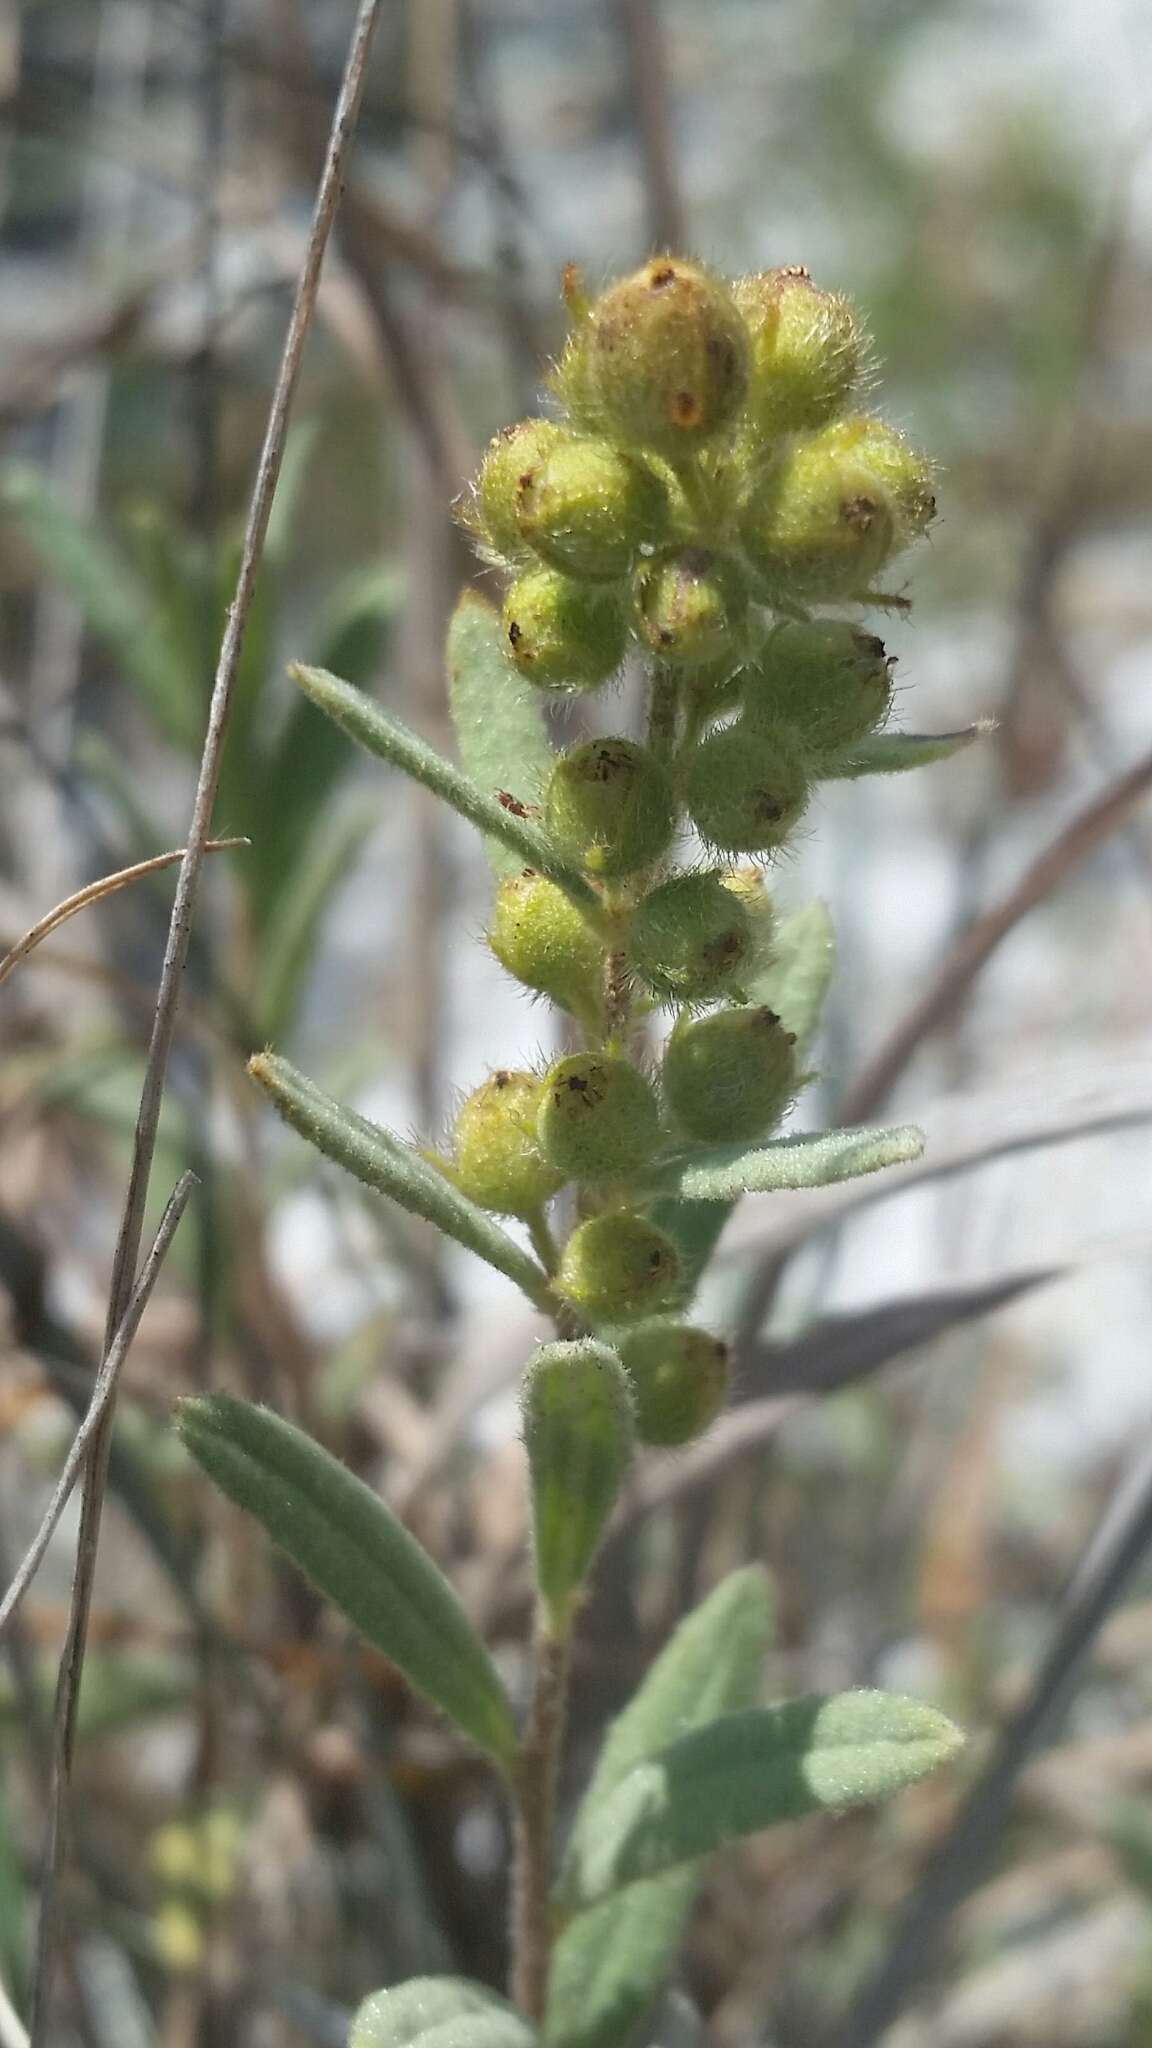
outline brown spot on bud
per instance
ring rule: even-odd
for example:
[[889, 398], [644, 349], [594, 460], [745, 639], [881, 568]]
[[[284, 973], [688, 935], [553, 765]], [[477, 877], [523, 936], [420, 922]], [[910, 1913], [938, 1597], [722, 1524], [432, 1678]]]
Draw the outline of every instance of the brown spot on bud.
[[676, 426], [685, 429], [692, 429], [699, 425], [703, 417], [703, 408], [698, 395], [686, 390], [682, 390], [671, 394], [669, 405], [669, 417]]
[[674, 266], [666, 263], [654, 268], [650, 277], [651, 288], [655, 291], [662, 291], [675, 281], [676, 271]]

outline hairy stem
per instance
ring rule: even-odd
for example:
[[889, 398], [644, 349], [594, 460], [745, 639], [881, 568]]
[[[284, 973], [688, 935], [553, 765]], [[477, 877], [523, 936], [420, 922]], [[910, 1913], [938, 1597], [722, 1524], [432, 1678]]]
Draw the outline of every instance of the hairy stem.
[[569, 1678], [569, 1634], [556, 1635], [542, 1615], [537, 1625], [534, 1689], [515, 1773], [515, 1809], [512, 1920], [512, 1994], [515, 2002], [530, 2021], [541, 2022], [546, 2007], [553, 1938], [550, 1893], [552, 1885], [556, 1784], [565, 1726]]

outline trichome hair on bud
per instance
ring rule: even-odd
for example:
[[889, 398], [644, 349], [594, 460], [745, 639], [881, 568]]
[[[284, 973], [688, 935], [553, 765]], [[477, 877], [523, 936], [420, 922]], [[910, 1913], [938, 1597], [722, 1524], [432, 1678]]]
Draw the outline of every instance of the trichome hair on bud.
[[536, 1126], [543, 1085], [541, 1077], [526, 1071], [499, 1069], [466, 1099], [457, 1114], [453, 1129], [454, 1155], [451, 1176], [462, 1191], [483, 1208], [520, 1217], [532, 1217], [557, 1193], [565, 1178], [544, 1156], [539, 1145]]
[[703, 1016], [679, 1018], [668, 1040], [661, 1070], [661, 1084], [667, 1107], [677, 1126], [691, 1138], [708, 1144], [759, 1138], [777, 1126], [790, 1104], [798, 1081], [794, 1039], [771, 1009], [761, 1006], [722, 1008]]
[[666, 851], [674, 830], [675, 812], [669, 774], [646, 747], [624, 737], [606, 736], [571, 748], [557, 759], [546, 788], [543, 807], [546, 826], [560, 849], [592, 875], [610, 879], [631, 874], [654, 863]]
[[789, 839], [804, 811], [809, 796], [809, 780], [804, 758], [787, 726], [769, 730], [746, 715], [704, 740], [691, 761], [686, 782], [687, 808], [704, 842], [725, 852], [771, 852]]
[[618, 1179], [636, 1172], [652, 1158], [660, 1137], [659, 1104], [651, 1084], [627, 1059], [606, 1053], [589, 1052], [570, 1055], [555, 1062], [545, 1076], [537, 1123], [540, 1148], [546, 1159], [568, 1179], [595, 1182]]
[[620, 1356], [633, 1389], [637, 1436], [642, 1443], [658, 1448], [678, 1448], [704, 1433], [715, 1419], [724, 1404], [730, 1382], [727, 1346], [707, 1332], [666, 1317], [652, 1319], [620, 1335]]
[[647, 895], [634, 912], [629, 937], [630, 956], [637, 971], [654, 992], [665, 999], [689, 1004], [703, 1002], [739, 985], [755, 947], [752, 924], [745, 904], [727, 887], [718, 871], [695, 871], [672, 876]]
[[691, 666], [717, 663], [728, 655], [734, 667], [739, 661], [742, 630], [748, 606], [747, 582], [737, 565], [711, 549], [688, 547], [672, 551], [642, 565], [634, 575], [633, 590], [638, 633], [642, 641], [663, 661]]
[[681, 1289], [680, 1260], [672, 1240], [645, 1217], [628, 1210], [612, 1210], [579, 1223], [566, 1244], [555, 1279], [556, 1290], [562, 1298], [595, 1323], [628, 1321], [674, 1305]]
[[543, 566], [529, 569], [517, 577], [507, 592], [504, 607], [504, 635], [509, 656], [520, 673], [541, 688], [561, 692], [597, 688], [621, 665], [627, 644], [627, 620], [621, 598], [612, 587], [582, 582], [557, 570]]
[[527, 988], [548, 998], [593, 1030], [598, 1020], [603, 956], [602, 944], [584, 917], [557, 885], [530, 869], [502, 879], [498, 886], [488, 940], [491, 950], [504, 968]]
[[748, 426], [760, 440], [771, 443], [779, 434], [818, 428], [838, 413], [858, 389], [867, 368], [868, 342], [857, 314], [846, 297], [819, 289], [803, 266], [787, 266], [737, 279], [732, 293], [745, 321], [750, 337], [749, 383], [745, 409]]

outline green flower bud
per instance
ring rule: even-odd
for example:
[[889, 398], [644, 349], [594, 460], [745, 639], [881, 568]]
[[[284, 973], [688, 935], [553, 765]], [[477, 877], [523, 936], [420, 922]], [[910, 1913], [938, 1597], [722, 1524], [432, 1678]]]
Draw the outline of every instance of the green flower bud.
[[462, 523], [475, 533], [497, 556], [509, 560], [521, 559], [528, 553], [518, 522], [520, 494], [524, 483], [536, 473], [550, 448], [565, 438], [565, 430], [556, 423], [542, 418], [530, 418], [501, 431], [489, 444], [479, 470], [474, 493], [464, 501], [460, 515]]
[[568, 1180], [594, 1181], [622, 1177], [643, 1167], [656, 1151], [660, 1136], [659, 1108], [655, 1092], [643, 1075], [624, 1058], [596, 1052], [574, 1054], [555, 1062], [546, 1075], [537, 1120], [538, 1139], [545, 1158]]
[[675, 1302], [680, 1286], [680, 1263], [674, 1244], [665, 1234], [641, 1216], [624, 1210], [595, 1216], [577, 1227], [564, 1248], [555, 1281], [556, 1292], [591, 1320], [616, 1322], [641, 1317]]
[[850, 303], [845, 298], [818, 289], [804, 268], [789, 267], [740, 278], [732, 285], [733, 296], [745, 320], [751, 340], [749, 385], [744, 414], [759, 437], [772, 438], [782, 433], [820, 427], [844, 406], [858, 382], [867, 352], [866, 338]]
[[923, 531], [936, 511], [928, 467], [898, 434], [880, 422], [861, 416], [833, 424], [811, 438], [800, 439], [754, 486], [741, 515], [741, 530], [749, 559], [774, 593], [801, 599], [849, 597], [862, 595], [891, 553]]
[[809, 792], [808, 774], [796, 742], [786, 727], [769, 732], [746, 716], [706, 739], [691, 758], [686, 787], [686, 804], [700, 835], [709, 843], [725, 851], [765, 852], [780, 846], [789, 836], [804, 810]]
[[655, 449], [674, 459], [691, 454], [733, 419], [743, 399], [747, 374], [748, 336], [726, 286], [692, 263], [664, 257], [652, 260], [599, 297], [571, 339], [558, 373], [558, 389], [574, 415], [625, 445]]
[[675, 551], [639, 567], [633, 579], [637, 629], [644, 642], [666, 662], [690, 666], [715, 663], [729, 653], [734, 666], [740, 651], [740, 635], [747, 609], [747, 585], [737, 565], [707, 549], [691, 547]]
[[886, 492], [895, 515], [897, 547], [901, 547], [923, 534], [935, 518], [937, 511], [932, 464], [900, 433], [881, 419], [868, 415], [855, 415], [828, 429], [823, 438], [828, 448], [840, 450], [843, 460], [863, 466], [878, 486]]
[[565, 1178], [544, 1157], [538, 1144], [536, 1128], [543, 1084], [539, 1076], [520, 1071], [498, 1070], [467, 1099], [456, 1116], [454, 1131], [455, 1157], [450, 1176], [463, 1193], [483, 1208], [521, 1217], [533, 1215], [557, 1193]]
[[677, 1022], [666, 1047], [661, 1075], [664, 1095], [678, 1125], [688, 1135], [703, 1142], [732, 1142], [759, 1137], [779, 1122], [792, 1097], [797, 1080], [793, 1037], [770, 1008], [728, 1008]]
[[666, 494], [654, 474], [607, 441], [560, 434], [544, 449], [541, 459], [524, 467], [517, 484], [516, 515], [520, 536], [549, 564], [579, 579], [612, 579], [626, 576], [642, 543], [658, 540], [667, 529], [668, 513]]
[[570, 749], [556, 761], [545, 791], [544, 819], [551, 836], [567, 855], [595, 876], [610, 878], [628, 875], [658, 859], [671, 841], [676, 818], [667, 772], [644, 747], [626, 738], [604, 737]]
[[621, 1336], [621, 1358], [633, 1388], [638, 1439], [649, 1445], [673, 1449], [704, 1433], [721, 1410], [728, 1390], [729, 1372], [726, 1346], [705, 1331], [682, 1325], [672, 1318], [655, 1319]]
[[593, 1028], [598, 1018], [604, 948], [594, 932], [560, 887], [529, 869], [519, 874], [502, 879], [497, 889], [493, 919], [488, 939], [492, 952], [509, 973], [527, 987], [550, 998], [556, 1004]]
[[588, 1574], [632, 1457], [635, 1427], [631, 1387], [616, 1352], [590, 1340], [554, 1343], [539, 1348], [526, 1369], [520, 1393], [524, 1441], [528, 1456], [537, 1583], [555, 1623], [564, 1624]]
[[635, 910], [630, 931], [630, 957], [641, 976], [658, 995], [676, 1001], [689, 1003], [705, 1001], [737, 985], [748, 967], [754, 948], [753, 928], [746, 908], [715, 872], [695, 872], [673, 876], [649, 894]]
[[503, 615], [507, 652], [520, 673], [543, 688], [570, 691], [596, 688], [606, 680], [622, 661], [628, 640], [625, 613], [617, 593], [583, 584], [551, 568], [528, 570], [514, 581], [506, 596]]
[[772, 635], [755, 663], [744, 673], [745, 709], [751, 718], [789, 727], [808, 754], [818, 759], [838, 753], [865, 738], [883, 724], [892, 703], [891, 664], [881, 640], [842, 621], [817, 619], [807, 623], [785, 623]]

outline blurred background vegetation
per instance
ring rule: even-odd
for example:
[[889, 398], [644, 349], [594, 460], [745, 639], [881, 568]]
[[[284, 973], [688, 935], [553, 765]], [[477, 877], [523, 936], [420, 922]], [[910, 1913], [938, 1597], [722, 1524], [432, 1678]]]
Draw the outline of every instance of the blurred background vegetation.
[[[828, 901], [840, 955], [804, 1121], [895, 1107], [925, 1124], [931, 1169], [884, 1193], [749, 1200], [727, 1238], [708, 1307], [740, 1335], [738, 1410], [701, 1455], [646, 1470], [608, 1557], [581, 1647], [573, 1773], [677, 1614], [744, 1557], [764, 1558], [779, 1586], [778, 1686], [887, 1682], [938, 1699], [971, 1728], [974, 1772], [1047, 1640], [1065, 1581], [1148, 1436], [1152, 1238], [1147, 1127], [1152, 1105], [1152, 601], [1148, 562], [1152, 420], [1152, 21], [1139, 0], [710, 0], [410, 0], [386, 10], [348, 193], [326, 271], [226, 754], [216, 827], [252, 842], [209, 863], [186, 987], [152, 1206], [190, 1163], [200, 1184], [127, 1369], [82, 1706], [69, 1964], [72, 2037], [83, 2048], [286, 2048], [343, 2042], [348, 2010], [376, 1984], [449, 1966], [499, 1982], [504, 1964], [505, 1825], [483, 1773], [192, 1474], [167, 1429], [173, 1396], [203, 1384], [233, 1386], [302, 1420], [400, 1507], [453, 1576], [517, 1683], [526, 1615], [519, 1453], [508, 1393], [535, 1333], [519, 1300], [273, 1130], [243, 1078], [243, 1056], [268, 1041], [362, 1106], [432, 1136], [489, 1063], [532, 1058], [548, 1029], [483, 951], [488, 885], [477, 845], [397, 777], [360, 765], [285, 680], [293, 656], [358, 681], [445, 745], [442, 629], [469, 560], [449, 513], [490, 433], [534, 406], [561, 333], [557, 274], [571, 258], [596, 282], [668, 245], [734, 271], [793, 261], [857, 296], [876, 338], [885, 409], [940, 458], [942, 518], [885, 633], [899, 658], [900, 721], [925, 730], [996, 718], [996, 734], [949, 766], [822, 795], [803, 855], [778, 877], [784, 907]], [[0, 940], [7, 945], [70, 889], [181, 841], [237, 542], [352, 13], [336, 0], [8, 0], [0, 15]], [[0, 1582], [29, 1541], [90, 1387], [172, 885], [169, 871], [68, 924], [4, 987], [0, 1065]], [[1124, 2048], [1152, 2040], [1152, 1580], [1112, 1617], [1069, 1715], [1022, 1779], [986, 1874], [890, 2041], [902, 2048]], [[717, 2047], [830, 2048], [949, 1823], [957, 1782], [928, 1785], [887, 1813], [774, 1833], [718, 1870], [694, 1926], [683, 1977]], [[51, 1699], [76, 1535], [70, 1514], [0, 1656], [0, 1977], [20, 2005], [28, 1982]], [[868, 1064], [974, 926], [989, 943], [883, 1070]], [[1107, 791], [1101, 829], [1077, 839], [1079, 813]]]

